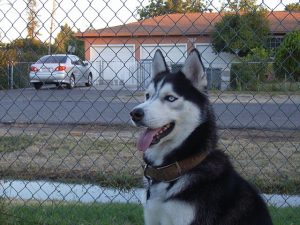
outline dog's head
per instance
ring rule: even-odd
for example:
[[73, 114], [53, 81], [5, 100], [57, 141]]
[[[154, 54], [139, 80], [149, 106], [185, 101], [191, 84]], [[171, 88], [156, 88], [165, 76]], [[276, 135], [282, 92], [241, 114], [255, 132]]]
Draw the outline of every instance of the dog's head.
[[157, 50], [153, 58], [152, 71], [152, 80], [145, 93], [145, 101], [133, 109], [130, 114], [133, 122], [136, 126], [141, 126], [146, 127], [146, 131], [141, 135], [138, 141], [138, 149], [144, 152], [144, 157], [154, 165], [160, 165], [163, 161], [164, 157], [170, 153], [174, 149], [180, 146], [184, 141], [205, 119], [205, 111], [202, 109], [207, 101], [206, 91], [207, 81], [202, 62], [199, 54], [197, 50], [193, 50], [188, 57], [184, 65], [180, 71], [176, 73], [171, 73], [168, 68], [164, 58], [160, 50]]

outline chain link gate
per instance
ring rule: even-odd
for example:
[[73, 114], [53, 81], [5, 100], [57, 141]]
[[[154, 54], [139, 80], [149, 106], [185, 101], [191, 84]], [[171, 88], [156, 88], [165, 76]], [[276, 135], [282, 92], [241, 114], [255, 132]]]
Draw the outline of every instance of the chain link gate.
[[79, 1], [73, 0], [0, 0], [0, 224], [143, 224], [142, 207], [144, 192], [142, 184], [142, 156], [136, 151], [135, 143], [139, 130], [131, 125], [129, 113], [134, 106], [143, 101], [143, 92], [150, 78], [152, 58], [156, 49], [161, 49], [172, 72], [180, 69], [190, 50], [196, 47], [201, 54], [208, 75], [210, 99], [216, 114], [220, 138], [219, 145], [231, 158], [238, 171], [259, 188], [268, 204], [274, 224], [300, 224], [300, 61], [300, 7], [298, 1], [260, 1], [250, 0], [226, 1], [116, 0], [112, 1], [100, 0]]

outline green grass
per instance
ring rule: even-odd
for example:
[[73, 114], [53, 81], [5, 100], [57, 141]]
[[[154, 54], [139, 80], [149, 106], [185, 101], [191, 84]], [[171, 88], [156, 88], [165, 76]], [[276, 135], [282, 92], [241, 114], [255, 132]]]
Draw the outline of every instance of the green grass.
[[270, 213], [271, 214], [274, 225], [299, 225], [300, 223], [300, 207], [296, 207], [292, 208], [292, 207], [281, 208], [269, 207]]
[[19, 205], [10, 206], [7, 211], [10, 216], [7, 216], [7, 220], [1, 224], [13, 225], [11, 224], [26, 225], [38, 224], [49, 225], [54, 225], [58, 224], [63, 225], [81, 225], [85, 224], [100, 225], [138, 225], [143, 224], [143, 212], [141, 206], [134, 204], [74, 204], [54, 203], [50, 204], [46, 203], [42, 207], [38, 204], [31, 204], [25, 206]]
[[283, 82], [265, 82], [259, 83], [257, 87], [257, 91], [274, 92], [299, 92], [300, 90], [300, 82], [287, 82], [281, 81]]
[[[0, 218], [2, 218], [1, 224], [11, 225], [15, 224], [22, 225], [41, 224], [50, 225], [54, 224], [67, 225], [80, 225], [84, 224], [103, 225], [138, 225], [143, 224], [143, 210], [141, 205], [133, 204], [95, 204], [74, 204], [76, 203], [69, 204], [58, 202], [47, 202], [42, 205], [35, 203], [27, 203], [27, 205], [21, 205], [20, 203], [8, 205], [5, 215], [1, 217], [1, 212], [0, 214]], [[300, 207], [294, 208], [289, 207], [285, 208], [281, 208], [269, 207], [274, 225], [300, 225]]]
[[19, 150], [23, 150], [30, 146], [34, 143], [33, 138], [27, 135], [22, 135], [20, 136], [0, 136], [0, 153], [3, 152], [11, 152]]
[[7, 210], [6, 203], [5, 205], [5, 201], [1, 196], [0, 199], [0, 224], [5, 224], [7, 220], [7, 215], [6, 217]]
[[249, 94], [262, 95], [266, 95], [269, 97], [270, 95], [274, 96], [279, 95], [285, 95], [290, 94], [294, 95], [296, 94], [300, 94], [300, 82], [287, 82], [281, 81], [283, 82], [275, 81], [271, 81], [267, 82], [258, 82], [254, 87], [250, 88], [246, 88], [242, 87], [234, 89], [229, 88], [228, 90], [223, 91], [211, 89], [209, 92], [211, 94], [217, 94], [219, 95], [224, 93], [225, 94]]

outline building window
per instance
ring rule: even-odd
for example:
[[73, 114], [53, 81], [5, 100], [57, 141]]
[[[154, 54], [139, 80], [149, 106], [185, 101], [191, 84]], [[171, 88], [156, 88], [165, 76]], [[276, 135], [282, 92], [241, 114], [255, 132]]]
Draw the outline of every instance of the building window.
[[283, 40], [283, 37], [270, 37], [268, 41], [268, 45], [269, 49], [274, 49], [278, 48]]

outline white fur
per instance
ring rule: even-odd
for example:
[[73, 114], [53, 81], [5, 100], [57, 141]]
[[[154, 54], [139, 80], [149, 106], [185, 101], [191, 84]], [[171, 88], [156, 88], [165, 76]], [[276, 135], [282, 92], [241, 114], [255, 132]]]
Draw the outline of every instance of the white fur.
[[[145, 151], [145, 157], [153, 163], [153, 165], [158, 166], [162, 164], [164, 157], [172, 151], [176, 147], [186, 139], [191, 133], [200, 123], [201, 113], [199, 109], [196, 105], [189, 101], [185, 101], [183, 97], [176, 94], [173, 89], [171, 84], [166, 84], [160, 88], [159, 84], [156, 93], [152, 84], [148, 90], [150, 96], [149, 100], [148, 100], [136, 107], [144, 109], [145, 116], [143, 121], [146, 126], [152, 128], [159, 128], [171, 122], [175, 122], [175, 127], [173, 131], [167, 136], [165, 138], [161, 139], [159, 143], [150, 147], [150, 148]], [[178, 99], [174, 102], [168, 102], [164, 100], [164, 97], [168, 95], [172, 95]]]
[[167, 70], [166, 66], [165, 61], [161, 52], [162, 51], [156, 51], [153, 59], [152, 68], [152, 76], [158, 74]]
[[188, 203], [182, 201], [176, 200], [172, 200], [164, 201], [168, 198], [178, 193], [184, 189], [188, 184], [188, 180], [187, 176], [182, 176], [171, 189], [167, 191], [168, 183], [161, 183], [150, 186], [150, 197], [147, 201], [144, 207], [144, 211], [145, 223], [147, 225], [186, 225], [190, 224], [193, 220], [195, 212], [194, 206]]
[[203, 66], [198, 55], [194, 50], [189, 56], [186, 61], [184, 66], [182, 69], [182, 71], [188, 79], [192, 81], [193, 85], [200, 90], [204, 90], [207, 85], [207, 81]]
[[[153, 129], [160, 128], [169, 123], [175, 122], [175, 126], [171, 133], [161, 139], [159, 143], [151, 146], [144, 152], [144, 157], [155, 166], [159, 166], [164, 162], [164, 158], [173, 150], [181, 144], [195, 129], [201, 122], [202, 115], [200, 109], [194, 103], [185, 100], [183, 96], [178, 96], [175, 92], [171, 84], [167, 83], [163, 80], [155, 86], [152, 82], [147, 91], [148, 99], [143, 103], [135, 107], [143, 110], [144, 114], [142, 124], [147, 127]], [[148, 189], [151, 195], [144, 205], [145, 225], [190, 225], [194, 219], [196, 211], [195, 206], [188, 202], [177, 200], [172, 197], [183, 191], [190, 183], [192, 177], [186, 175], [179, 178], [172, 187], [168, 189], [169, 183], [162, 182], [154, 184], [149, 184]], [[192, 81], [193, 85], [200, 90], [203, 90], [207, 83], [202, 64], [199, 57], [196, 52], [192, 52], [188, 58], [185, 65], [182, 70], [185, 76]], [[152, 76], [153, 79], [159, 73], [167, 71], [166, 64], [161, 52], [157, 51], [153, 59]], [[178, 99], [173, 102], [168, 101], [164, 98], [169, 95], [173, 96]]]

